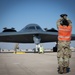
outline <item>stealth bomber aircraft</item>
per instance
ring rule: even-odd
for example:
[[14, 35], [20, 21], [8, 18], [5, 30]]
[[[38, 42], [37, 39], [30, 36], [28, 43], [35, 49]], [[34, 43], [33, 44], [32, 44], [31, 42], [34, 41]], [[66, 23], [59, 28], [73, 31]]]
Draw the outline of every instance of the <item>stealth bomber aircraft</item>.
[[[43, 30], [39, 25], [35, 24], [29, 24], [26, 26], [21, 30], [17, 32], [16, 31], [14, 28], [10, 29], [6, 29], [6, 27], [4, 31], [0, 33], [0, 42], [7, 42], [20, 43], [35, 43], [36, 44], [48, 42], [57, 42], [58, 41], [57, 36], [58, 38], [58, 31], [53, 29], [51, 30]], [[72, 39], [70, 40], [75, 40], [75, 34], [72, 34], [72, 37], [71, 35]]]

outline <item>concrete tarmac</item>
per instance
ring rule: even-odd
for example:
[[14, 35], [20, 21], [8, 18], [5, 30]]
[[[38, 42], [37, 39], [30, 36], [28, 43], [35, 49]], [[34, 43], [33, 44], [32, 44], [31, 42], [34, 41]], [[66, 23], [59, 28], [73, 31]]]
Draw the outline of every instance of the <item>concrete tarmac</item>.
[[[0, 53], [0, 75], [59, 75], [61, 74], [58, 74], [57, 69], [57, 64], [58, 66], [57, 61], [57, 53], [46, 53], [42, 54], [34, 53], [36, 54], [32, 53], [19, 54], [5, 53]], [[66, 74], [62, 74], [65, 75], [75, 75], [75, 52], [72, 52], [72, 58], [70, 60], [70, 66], [71, 72], [70, 72]]]

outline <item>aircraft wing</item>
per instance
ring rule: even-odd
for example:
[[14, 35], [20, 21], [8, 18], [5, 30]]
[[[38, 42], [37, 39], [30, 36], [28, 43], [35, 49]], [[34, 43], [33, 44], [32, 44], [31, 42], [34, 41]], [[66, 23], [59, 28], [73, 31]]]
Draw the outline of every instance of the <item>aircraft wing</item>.
[[[55, 42], [59, 40], [57, 40], [58, 34], [58, 32], [51, 32], [41, 31], [43, 32], [39, 31], [40, 32], [34, 31], [36, 32], [4, 32], [0, 33], [0, 42], [10, 42], [23, 43], [34, 43], [33, 38], [34, 35], [39, 35], [41, 39], [40, 43], [41, 41], [41, 43], [50, 42]], [[75, 40], [75, 34], [72, 34], [72, 39], [70, 40]]]
[[52, 42], [57, 41], [57, 33], [53, 33], [45, 32], [4, 32], [0, 33], [0, 42], [11, 42], [24, 43], [34, 43], [33, 39], [33, 35], [34, 35], [38, 34], [41, 38], [41, 42], [40, 40], [41, 44], [43, 42]]

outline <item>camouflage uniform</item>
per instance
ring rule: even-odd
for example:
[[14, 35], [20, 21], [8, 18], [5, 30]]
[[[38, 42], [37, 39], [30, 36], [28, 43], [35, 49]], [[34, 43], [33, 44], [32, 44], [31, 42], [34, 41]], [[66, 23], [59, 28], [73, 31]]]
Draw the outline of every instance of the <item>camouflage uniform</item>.
[[[69, 58], [71, 58], [71, 52], [70, 45], [71, 41], [58, 41], [58, 45], [57, 54], [58, 63], [58, 67], [64, 67], [62, 68], [67, 67], [69, 68]], [[61, 17], [57, 22], [57, 29], [60, 24], [60, 21], [63, 19]], [[67, 17], [67, 19], [69, 23], [69, 25], [73, 26], [72, 25], [72, 23]], [[62, 70], [62, 72], [63, 72], [63, 71]]]
[[58, 41], [58, 47], [57, 54], [58, 62], [58, 66], [67, 67], [69, 67], [69, 59], [71, 56], [71, 55], [70, 42], [69, 41], [65, 42], [67, 41]]

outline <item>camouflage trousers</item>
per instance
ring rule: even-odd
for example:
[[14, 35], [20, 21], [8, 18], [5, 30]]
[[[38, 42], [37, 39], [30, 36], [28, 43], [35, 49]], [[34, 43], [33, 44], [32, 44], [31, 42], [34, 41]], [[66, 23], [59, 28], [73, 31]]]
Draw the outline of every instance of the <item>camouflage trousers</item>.
[[58, 64], [58, 68], [60, 66], [65, 67], [69, 67], [69, 60], [71, 57], [71, 51], [70, 46], [70, 42], [62, 41], [58, 41], [58, 47], [57, 54]]

